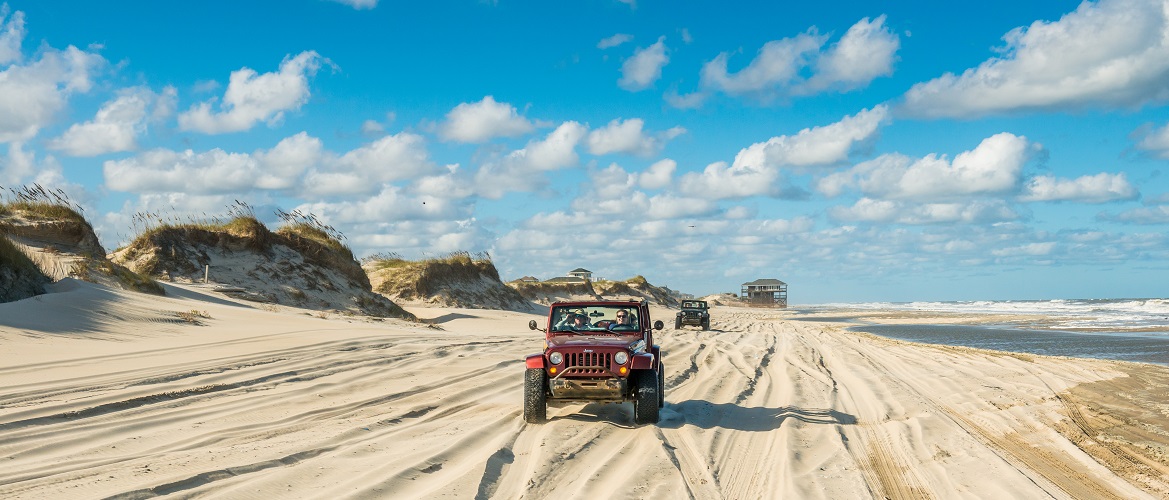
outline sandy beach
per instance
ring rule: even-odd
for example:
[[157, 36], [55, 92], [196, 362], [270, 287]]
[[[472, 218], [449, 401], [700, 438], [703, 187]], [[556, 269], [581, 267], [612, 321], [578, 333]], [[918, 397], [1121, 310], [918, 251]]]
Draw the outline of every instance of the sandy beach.
[[[248, 304], [200, 287], [167, 285], [168, 297], [143, 295], [67, 279], [53, 285], [54, 292], [0, 307], [0, 498], [146, 498], [160, 496], [227, 498], [1153, 498], [1169, 497], [1169, 408], [1164, 399], [1169, 369], [1158, 365], [1029, 355], [911, 343], [848, 331], [842, 323], [791, 321], [791, 311], [714, 307], [712, 331], [664, 329], [658, 339], [666, 353], [666, 403], [658, 425], [633, 426], [630, 405], [574, 404], [550, 408], [548, 424], [525, 424], [521, 416], [523, 355], [540, 351], [543, 337], [525, 326], [537, 313], [429, 307], [407, 308], [426, 323], [322, 313], [272, 305]], [[654, 317], [668, 320], [674, 312], [660, 307]]]

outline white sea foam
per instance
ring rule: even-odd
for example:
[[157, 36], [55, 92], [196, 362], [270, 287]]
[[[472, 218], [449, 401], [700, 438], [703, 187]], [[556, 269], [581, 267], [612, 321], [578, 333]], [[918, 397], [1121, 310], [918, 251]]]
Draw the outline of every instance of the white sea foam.
[[995, 301], [912, 302], [906, 303], [884, 302], [826, 304], [808, 307], [809, 309], [830, 308], [935, 312], [979, 314], [1044, 315], [1056, 321], [1055, 327], [1074, 328], [1112, 329], [1116, 331], [1158, 329], [1169, 331], [1169, 298], [1142, 298], [1137, 299], [1075, 299]]

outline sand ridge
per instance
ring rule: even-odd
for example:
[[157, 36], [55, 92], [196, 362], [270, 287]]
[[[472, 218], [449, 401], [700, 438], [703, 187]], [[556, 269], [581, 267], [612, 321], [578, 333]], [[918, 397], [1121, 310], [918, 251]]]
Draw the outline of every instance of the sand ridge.
[[[422, 308], [410, 310], [425, 323], [319, 315], [291, 308], [259, 308], [203, 289], [168, 285], [168, 297], [145, 296], [76, 281], [69, 289], [0, 307], [0, 498], [142, 498], [170, 494], [224, 498], [466, 498], [616, 497], [621, 498], [1155, 498], [1169, 495], [1164, 408], [1145, 407], [1168, 378], [1163, 367], [914, 344], [846, 331], [840, 324], [792, 321], [787, 312], [716, 306], [711, 331], [664, 329], [658, 340], [665, 350], [667, 399], [659, 425], [633, 426], [630, 405], [572, 404], [550, 408], [546, 425], [525, 425], [521, 417], [523, 356], [541, 349], [542, 335], [525, 327], [538, 314], [493, 310]], [[89, 301], [94, 321], [37, 330], [37, 325], [79, 298]], [[199, 323], [168, 319], [190, 309], [206, 313]], [[654, 307], [654, 319], [669, 319], [674, 311]]]

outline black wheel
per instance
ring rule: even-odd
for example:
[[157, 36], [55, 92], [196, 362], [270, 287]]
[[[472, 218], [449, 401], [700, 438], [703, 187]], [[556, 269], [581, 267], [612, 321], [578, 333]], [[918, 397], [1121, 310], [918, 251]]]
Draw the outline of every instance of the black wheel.
[[676, 330], [681, 329], [682, 323], [680, 316], [679, 318], [676, 318], [675, 325], [674, 329]]
[[664, 385], [664, 366], [659, 362], [658, 375], [658, 386], [659, 404], [659, 408], [664, 406], [664, 392], [665, 394]]
[[659, 407], [658, 374], [653, 370], [636, 371], [635, 390], [633, 405], [634, 409], [634, 423], [640, 425], [657, 423], [659, 419]]
[[710, 326], [709, 319], [702, 321], [702, 329], [705, 330], [709, 330], [710, 328]]
[[527, 423], [541, 423], [545, 421], [547, 417], [547, 405], [545, 387], [546, 374], [543, 369], [527, 369], [525, 373], [524, 394], [524, 418]]

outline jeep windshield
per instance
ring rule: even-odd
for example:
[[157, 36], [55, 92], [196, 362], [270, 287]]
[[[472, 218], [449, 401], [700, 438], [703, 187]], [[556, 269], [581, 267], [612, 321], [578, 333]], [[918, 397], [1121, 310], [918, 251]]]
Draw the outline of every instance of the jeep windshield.
[[707, 309], [707, 305], [705, 301], [683, 301], [681, 307], [683, 309]]
[[573, 333], [613, 333], [621, 335], [630, 335], [640, 331], [640, 320], [637, 316], [637, 308], [628, 306], [606, 305], [596, 306], [565, 306], [557, 307], [552, 310], [552, 332]]

